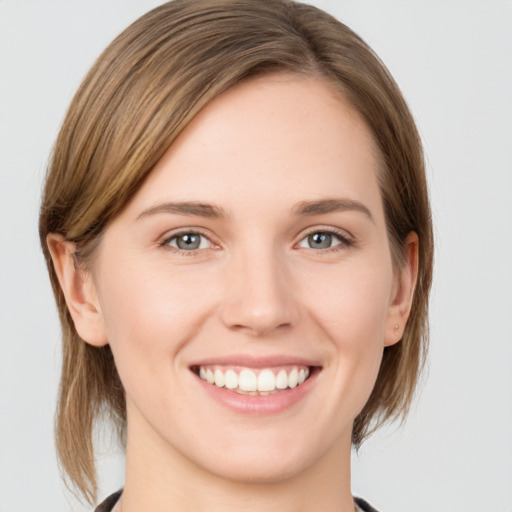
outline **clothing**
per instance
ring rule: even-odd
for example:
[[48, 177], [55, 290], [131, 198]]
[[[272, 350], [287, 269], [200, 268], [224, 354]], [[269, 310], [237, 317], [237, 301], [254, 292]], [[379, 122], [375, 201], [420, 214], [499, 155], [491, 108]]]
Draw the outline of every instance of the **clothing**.
[[[118, 501], [121, 495], [122, 490], [120, 490], [106, 498], [95, 510], [95, 512], [112, 512], [114, 507]], [[367, 502], [359, 498], [354, 498], [357, 509], [357, 512], [377, 512], [374, 508], [370, 506]]]
[[377, 510], [375, 509], [369, 504], [364, 500], [356, 497], [354, 500], [356, 504], [356, 507], [360, 507], [358, 508], [363, 512], [377, 512]]
[[107, 497], [95, 510], [95, 512], [111, 512], [118, 501], [122, 493], [122, 489]]

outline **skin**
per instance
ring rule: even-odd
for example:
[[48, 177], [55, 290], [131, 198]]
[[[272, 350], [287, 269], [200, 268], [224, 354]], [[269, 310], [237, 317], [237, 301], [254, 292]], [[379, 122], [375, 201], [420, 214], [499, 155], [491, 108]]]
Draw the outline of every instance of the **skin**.
[[[320, 78], [281, 74], [255, 78], [234, 87], [210, 103], [180, 135], [127, 207], [106, 229], [90, 272], [76, 273], [72, 260], [73, 245], [57, 235], [49, 235], [48, 243], [77, 331], [84, 340], [98, 347], [109, 342], [126, 391], [128, 422], [126, 480], [122, 512], [192, 510], [354, 511], [350, 487], [350, 456], [352, 423], [368, 399], [376, 379], [384, 347], [399, 341], [410, 310], [417, 269], [417, 237], [411, 233], [404, 248], [404, 266], [398, 273], [393, 269], [378, 183], [378, 153], [369, 131], [356, 111], [332, 85]], [[256, 357], [287, 355], [313, 361], [322, 368], [306, 395], [294, 406], [270, 415], [248, 415], [233, 411], [211, 399], [190, 367], [194, 361], [240, 353]], [[168, 212], [159, 205], [186, 200], [218, 206], [227, 214], [224, 218]], [[294, 213], [303, 201], [344, 200], [344, 209], [304, 215]], [[181, 229], [204, 234], [200, 248], [186, 254], [177, 250], [174, 234]], [[329, 248], [310, 247], [309, 233], [336, 231]]]

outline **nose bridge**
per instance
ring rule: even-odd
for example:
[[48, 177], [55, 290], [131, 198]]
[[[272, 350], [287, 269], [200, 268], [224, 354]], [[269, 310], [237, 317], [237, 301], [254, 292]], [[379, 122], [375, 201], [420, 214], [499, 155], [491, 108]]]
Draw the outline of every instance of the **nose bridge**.
[[239, 248], [233, 256], [226, 273], [227, 280], [222, 309], [222, 320], [228, 328], [242, 330], [253, 335], [264, 335], [277, 328], [294, 324], [297, 318], [297, 308], [296, 299], [293, 294], [293, 288], [291, 274], [285, 256], [273, 246], [269, 240], [254, 240], [250, 243]]

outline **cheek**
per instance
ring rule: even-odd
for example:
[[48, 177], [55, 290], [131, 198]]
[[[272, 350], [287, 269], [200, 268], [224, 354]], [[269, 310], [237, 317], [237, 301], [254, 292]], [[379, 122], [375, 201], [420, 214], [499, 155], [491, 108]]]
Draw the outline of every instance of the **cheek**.
[[392, 284], [392, 273], [391, 268], [376, 265], [364, 269], [353, 267], [348, 271], [332, 272], [329, 278], [315, 280], [317, 284], [308, 302], [309, 311], [317, 326], [321, 326], [325, 339], [329, 340], [333, 380], [336, 384], [332, 388], [333, 410], [337, 410], [341, 422], [347, 411], [352, 418], [357, 415], [369, 398], [377, 377], [383, 354], [385, 329]]
[[111, 347], [122, 379], [124, 374], [129, 381], [131, 374], [137, 374], [137, 379], [141, 379], [148, 369], [150, 374], [157, 376], [159, 371], [168, 369], [168, 365], [162, 363], [162, 359], [169, 361], [169, 365], [179, 363], [180, 350], [197, 333], [203, 318], [211, 312], [214, 296], [206, 281], [191, 277], [184, 272], [171, 272], [167, 269], [150, 270], [150, 265], [139, 265], [133, 261], [125, 261], [104, 271], [98, 280], [101, 285], [99, 289], [99, 297], [107, 335]]
[[378, 262], [374, 266], [368, 265], [364, 267], [349, 266], [333, 271], [327, 269], [323, 277], [316, 272], [315, 286], [309, 292], [308, 307], [316, 319], [318, 324], [324, 327], [332, 340], [342, 348], [360, 350], [382, 348], [385, 324], [390, 300], [392, 281], [392, 271]]

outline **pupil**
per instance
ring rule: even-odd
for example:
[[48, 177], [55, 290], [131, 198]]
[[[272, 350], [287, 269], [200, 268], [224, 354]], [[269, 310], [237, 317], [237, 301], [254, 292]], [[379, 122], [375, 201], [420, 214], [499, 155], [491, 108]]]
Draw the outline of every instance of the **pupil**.
[[315, 233], [309, 236], [309, 243], [310, 247], [315, 248], [330, 248], [332, 240], [332, 235], [328, 233]]
[[190, 234], [180, 235], [177, 240], [177, 244], [180, 249], [197, 249], [200, 244], [200, 239], [198, 235]]

